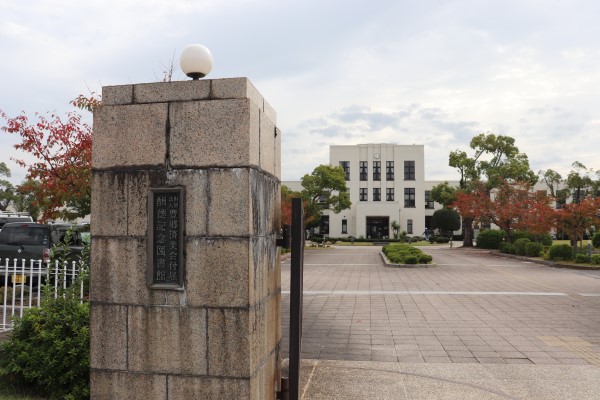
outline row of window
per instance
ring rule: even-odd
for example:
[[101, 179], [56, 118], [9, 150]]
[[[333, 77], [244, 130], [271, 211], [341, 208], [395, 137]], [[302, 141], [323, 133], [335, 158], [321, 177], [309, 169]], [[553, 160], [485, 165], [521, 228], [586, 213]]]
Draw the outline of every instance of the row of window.
[[[415, 161], [404, 161], [404, 180], [415, 180]], [[359, 177], [360, 181], [368, 181], [368, 161], [359, 161]], [[381, 181], [381, 161], [373, 161], [372, 172], [372, 177], [373, 181]], [[394, 161], [386, 161], [386, 181], [394, 181]], [[344, 169], [346, 181], [350, 181], [350, 161], [340, 161], [340, 166]]]
[[[329, 220], [328, 216], [324, 216], [321, 221], [321, 225], [320, 229], [323, 234], [329, 234]], [[347, 234], [348, 232], [348, 226], [347, 219], [342, 219], [342, 228], [341, 233], [343, 234]], [[409, 234], [413, 234], [413, 220], [411, 219], [407, 219], [407, 233]]]
[[[416, 207], [415, 196], [415, 188], [404, 188], [404, 208]], [[434, 209], [434, 203], [431, 199], [431, 191], [425, 191], [425, 209]], [[367, 188], [359, 188], [359, 201], [368, 201], [368, 197]], [[373, 194], [372, 201], [381, 201], [381, 188], [373, 188]], [[386, 188], [386, 201], [394, 201], [394, 188]]]

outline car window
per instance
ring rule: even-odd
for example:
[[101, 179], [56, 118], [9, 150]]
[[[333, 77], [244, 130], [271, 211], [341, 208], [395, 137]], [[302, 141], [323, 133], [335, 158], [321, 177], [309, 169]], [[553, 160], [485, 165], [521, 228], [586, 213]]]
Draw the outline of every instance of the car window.
[[48, 231], [43, 227], [34, 227], [24, 225], [26, 226], [14, 226], [9, 228], [5, 228], [0, 231], [0, 243], [7, 244], [7, 243], [27, 245], [41, 245], [48, 246]]

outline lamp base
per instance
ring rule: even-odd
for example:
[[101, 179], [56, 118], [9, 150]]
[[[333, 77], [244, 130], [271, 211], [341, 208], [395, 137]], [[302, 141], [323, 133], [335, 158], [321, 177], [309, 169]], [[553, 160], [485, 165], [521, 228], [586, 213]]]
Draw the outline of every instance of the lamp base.
[[196, 72], [192, 72], [187, 74], [186, 75], [194, 80], [197, 80], [206, 76], [207, 75], [202, 73]]

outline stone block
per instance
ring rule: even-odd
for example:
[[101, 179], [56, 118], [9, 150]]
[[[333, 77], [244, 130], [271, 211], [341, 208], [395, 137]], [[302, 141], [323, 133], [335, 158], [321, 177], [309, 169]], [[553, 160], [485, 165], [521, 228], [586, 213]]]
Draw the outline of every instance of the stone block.
[[[128, 236], [146, 236], [148, 233], [148, 189], [151, 184], [149, 174], [143, 171], [137, 172], [128, 172], [127, 187], [127, 198], [128, 200], [126, 209], [127, 211], [127, 232]], [[162, 174], [162, 172], [155, 172], [155, 174]]]
[[91, 214], [91, 229], [92, 236], [127, 236], [127, 202], [127, 177], [125, 173], [94, 171], [92, 175]]
[[114, 371], [100, 371], [91, 369], [90, 374], [90, 378], [91, 400], [108, 400], [117, 399], [140, 400], [146, 400], [150, 399], [155, 400], [167, 400], [167, 379], [166, 375], [161, 375], [139, 374]]
[[275, 123], [268, 117], [266, 113], [260, 113], [260, 168], [270, 174], [275, 175]]
[[251, 367], [250, 332], [249, 322], [250, 322], [249, 310], [245, 309], [208, 309], [208, 374], [214, 376], [248, 378], [252, 375], [253, 371]]
[[186, 295], [189, 306], [226, 307], [249, 307], [249, 285], [253, 284], [249, 271], [251, 267], [249, 263], [249, 239], [243, 238], [220, 238], [216, 239], [196, 238], [188, 238], [186, 245], [187, 258], [186, 263]]
[[268, 100], [264, 100], [263, 105], [264, 105], [263, 110], [266, 117], [275, 125], [276, 125], [277, 121], [277, 117], [276, 112], [272, 106], [266, 101]]
[[111, 105], [118, 105], [133, 104], [133, 85], [119, 85], [117, 86], [104, 86], [102, 89], [102, 101], [104, 106]]
[[169, 376], [168, 381], [168, 400], [175, 400], [201, 399], [210, 400], [233, 399], [264, 399], [257, 397], [250, 397], [250, 380], [246, 379], [236, 379], [209, 377]]
[[185, 227], [187, 236], [206, 236], [208, 233], [208, 203], [209, 199], [208, 186], [208, 172], [205, 170], [198, 170], [190, 171], [186, 170], [184, 171], [175, 171], [177, 184], [185, 187], [186, 198], [185, 205]]
[[156, 373], [202, 375], [207, 374], [206, 336], [206, 309], [186, 307], [130, 306], [129, 311], [128, 345], [129, 351], [129, 370], [150, 373]]
[[208, 232], [209, 236], [249, 236], [251, 233], [251, 225], [253, 216], [251, 210], [250, 173], [248, 169], [236, 168], [232, 169], [210, 169], [208, 178], [209, 189]]
[[266, 352], [274, 352], [280, 346], [281, 342], [281, 293], [277, 293], [268, 299], [266, 306], [266, 336], [267, 334], [266, 343]]
[[127, 307], [118, 305], [104, 305], [92, 303], [90, 311], [90, 350], [91, 368], [118, 370], [125, 370], [127, 367]]
[[168, 105], [164, 103], [151, 104], [108, 106], [103, 106], [94, 112], [94, 139], [92, 147], [92, 165], [94, 169], [103, 169], [131, 167], [155, 167], [164, 165], [166, 153], [166, 130]]
[[259, 109], [250, 103], [248, 99], [230, 99], [193, 102], [183, 102], [171, 104], [170, 115], [171, 128], [170, 133], [170, 160], [173, 166], [190, 168], [259, 166], [259, 138], [260, 134]]
[[134, 102], [138, 104], [143, 103], [154, 103], [180, 101], [207, 100], [210, 96], [210, 81], [206, 80], [189, 80], [187, 81], [157, 82], [152, 83], [140, 84], [135, 85], [133, 93]]
[[271, 400], [276, 400], [276, 392], [280, 389], [279, 384], [281, 377], [279, 373], [281, 364], [276, 362], [277, 358], [276, 354], [273, 353], [266, 359], [264, 363], [260, 365], [250, 383], [252, 399]]
[[277, 179], [281, 180], [281, 136], [282, 134], [279, 128], [275, 128], [275, 148], [274, 152], [275, 156], [274, 164], [275, 164], [274, 170], [274, 174]]
[[147, 304], [149, 300], [149, 290], [146, 285], [146, 262], [147, 258], [145, 238], [116, 238], [94, 237], [91, 254], [90, 289], [90, 296], [93, 301], [124, 304]]
[[212, 97], [215, 99], [248, 99], [262, 111], [264, 110], [264, 98], [250, 81], [248, 78], [242, 77], [238, 78], [215, 79], [211, 80], [212, 88]]
[[280, 191], [280, 184], [272, 177], [253, 169], [250, 173], [251, 194], [252, 202], [251, 208], [252, 214], [252, 233], [259, 236], [276, 235], [279, 233], [279, 224], [276, 220], [277, 213], [276, 209], [281, 207], [273, 202], [278, 197], [277, 192]]

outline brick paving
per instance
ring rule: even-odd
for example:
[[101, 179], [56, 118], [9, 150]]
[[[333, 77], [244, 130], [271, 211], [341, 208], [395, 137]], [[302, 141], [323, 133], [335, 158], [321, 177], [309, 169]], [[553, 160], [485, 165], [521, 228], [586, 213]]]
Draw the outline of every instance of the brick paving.
[[[304, 305], [302, 357], [306, 359], [427, 363], [447, 363], [581, 365], [594, 365], [600, 367], [600, 271], [581, 271], [553, 268], [523, 261], [493, 256], [481, 250], [441, 247], [423, 247], [424, 251], [433, 256], [435, 265], [428, 268], [386, 268], [381, 260], [378, 247], [357, 247], [306, 250], [304, 260]], [[289, 261], [282, 264], [282, 353], [287, 358], [289, 302]]]

